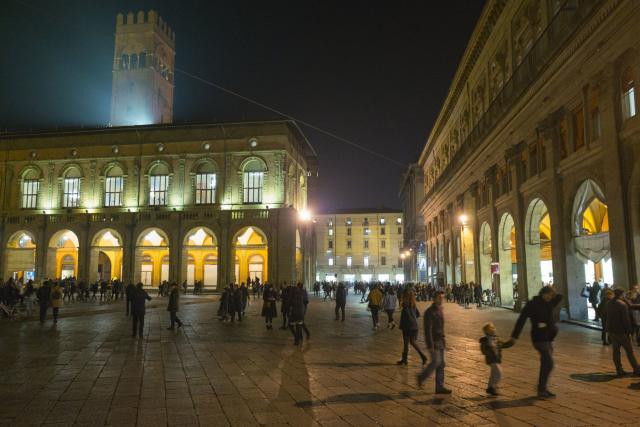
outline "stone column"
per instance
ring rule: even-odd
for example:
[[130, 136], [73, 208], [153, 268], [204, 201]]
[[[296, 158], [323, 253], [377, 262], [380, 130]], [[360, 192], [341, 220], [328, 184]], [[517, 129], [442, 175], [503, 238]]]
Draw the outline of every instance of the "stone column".
[[514, 303], [514, 311], [520, 311], [524, 303], [529, 299], [527, 281], [526, 254], [526, 245], [524, 229], [525, 219], [522, 196], [520, 192], [520, 188], [522, 184], [526, 179], [526, 172], [522, 160], [522, 154], [527, 145], [521, 142], [508, 149], [506, 155], [510, 168], [512, 183], [511, 191], [512, 203], [512, 212], [516, 233], [516, 244], [517, 266], [518, 277], [517, 282], [519, 299]]

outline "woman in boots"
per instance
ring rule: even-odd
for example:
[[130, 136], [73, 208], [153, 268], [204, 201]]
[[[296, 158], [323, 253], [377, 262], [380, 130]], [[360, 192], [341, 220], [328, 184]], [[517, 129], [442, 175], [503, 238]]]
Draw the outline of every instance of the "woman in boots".
[[416, 343], [417, 335], [419, 329], [417, 320], [419, 316], [419, 312], [416, 306], [416, 299], [415, 294], [411, 288], [406, 288], [402, 296], [402, 307], [400, 323], [399, 327], [402, 331], [403, 335], [403, 348], [402, 359], [396, 363], [399, 365], [407, 365], [408, 348], [409, 344], [418, 352], [422, 360], [422, 365], [425, 365], [427, 359], [426, 357], [419, 348]]

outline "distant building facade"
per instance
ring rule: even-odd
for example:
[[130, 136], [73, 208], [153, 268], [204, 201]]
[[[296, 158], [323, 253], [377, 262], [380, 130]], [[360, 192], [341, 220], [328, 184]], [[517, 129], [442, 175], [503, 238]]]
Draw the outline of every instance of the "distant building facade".
[[475, 281], [498, 292], [502, 305], [519, 308], [525, 300], [534, 296], [544, 284], [553, 283], [565, 296], [564, 309], [570, 318], [583, 319], [593, 316], [593, 309], [581, 292], [586, 283], [599, 282], [626, 288], [640, 281], [640, 144], [640, 116], [636, 90], [640, 73], [640, 42], [636, 35], [640, 14], [640, 3], [631, 1], [489, 0], [472, 35], [443, 106], [418, 162], [425, 175], [425, 195], [420, 208], [426, 227], [427, 263], [432, 279], [448, 283]]
[[400, 210], [384, 209], [357, 209], [314, 215], [316, 246], [316, 281], [369, 282], [375, 281], [390, 282], [404, 282], [404, 275], [400, 253], [403, 243], [403, 216]]
[[424, 217], [420, 214], [419, 209], [424, 197], [424, 175], [422, 170], [418, 164], [411, 164], [402, 176], [399, 196], [402, 204], [403, 220], [404, 227], [403, 236], [403, 246], [401, 256], [404, 256], [404, 272], [406, 281], [415, 282], [427, 282], [427, 274]]

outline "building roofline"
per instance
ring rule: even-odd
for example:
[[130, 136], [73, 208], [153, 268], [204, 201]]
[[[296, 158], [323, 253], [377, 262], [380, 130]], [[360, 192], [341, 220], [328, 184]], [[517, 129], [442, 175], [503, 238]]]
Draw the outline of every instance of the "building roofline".
[[359, 208], [352, 208], [340, 209], [318, 213], [317, 215], [327, 215], [362, 214], [368, 214], [391, 213], [395, 214], [397, 213], [401, 214], [404, 212], [400, 209], [390, 208], [383, 206], [379, 207]]

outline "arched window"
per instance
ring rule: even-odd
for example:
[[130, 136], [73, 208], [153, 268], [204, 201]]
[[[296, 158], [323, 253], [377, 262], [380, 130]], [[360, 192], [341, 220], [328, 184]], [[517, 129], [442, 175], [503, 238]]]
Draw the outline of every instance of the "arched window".
[[126, 54], [122, 54], [121, 56], [120, 65], [119, 69], [124, 70], [129, 69], [129, 56]]
[[146, 66], [146, 54], [145, 52], [141, 52], [138, 57], [138, 62], [139, 68], [145, 68]]
[[38, 204], [38, 196], [40, 185], [40, 179], [39, 172], [34, 169], [30, 169], [24, 173], [22, 177], [21, 191], [22, 195], [22, 208], [28, 209], [32, 209], [37, 208]]
[[243, 199], [244, 203], [262, 203], [263, 196], [264, 174], [265, 169], [263, 163], [257, 159], [252, 159], [246, 163], [243, 169]]
[[132, 69], [136, 69], [138, 66], [138, 57], [135, 53], [131, 55], [130, 62], [130, 68]]
[[215, 170], [213, 164], [207, 162], [202, 164], [197, 168], [195, 187], [196, 194], [195, 195], [195, 204], [211, 204], [215, 203], [216, 177]]
[[624, 120], [634, 117], [636, 114], [635, 85], [635, 77], [631, 67], [627, 67], [622, 74], [621, 79], [622, 103], [622, 109]]
[[123, 196], [123, 170], [118, 166], [114, 164], [107, 172], [105, 179], [105, 196], [104, 203], [105, 207], [115, 207], [122, 206]]
[[80, 203], [80, 181], [81, 173], [76, 167], [72, 167], [67, 170], [64, 176], [63, 185], [63, 195], [62, 206], [66, 208], [79, 207]]
[[167, 202], [167, 196], [169, 180], [169, 170], [166, 164], [162, 163], [159, 163], [151, 168], [149, 179], [149, 206], [166, 206]]

